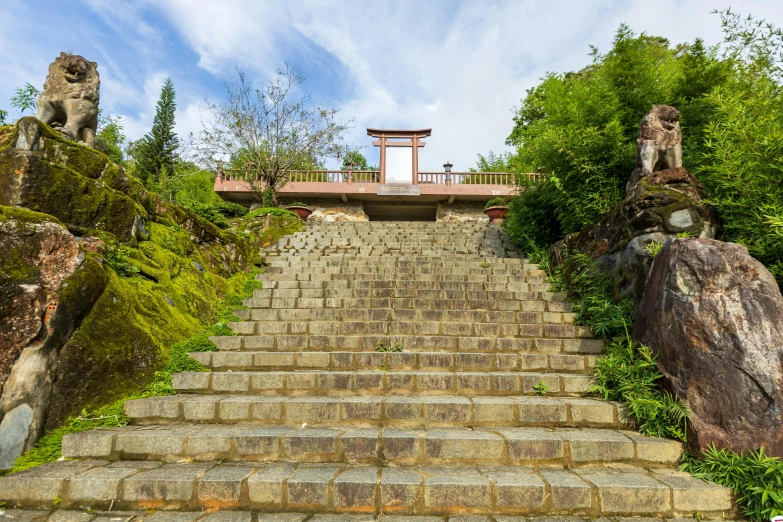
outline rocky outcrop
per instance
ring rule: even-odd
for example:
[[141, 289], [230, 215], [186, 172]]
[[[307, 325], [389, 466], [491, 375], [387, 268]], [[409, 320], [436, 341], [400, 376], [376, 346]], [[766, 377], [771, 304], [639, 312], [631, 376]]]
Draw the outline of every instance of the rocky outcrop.
[[[261, 261], [253, 239], [219, 229], [211, 223], [146, 191], [143, 186], [100, 152], [69, 139], [34, 118], [23, 118], [14, 126], [0, 126], [0, 469], [9, 467], [24, 449], [29, 449], [43, 432], [59, 426], [68, 416], [143, 389], [164, 360], [170, 347], [192, 335], [196, 329], [215, 320], [223, 296], [243, 284], [244, 276], [233, 278]], [[131, 277], [116, 267], [133, 267], [139, 274]]]
[[103, 278], [87, 281], [88, 292], [78, 286], [85, 258], [76, 240], [61, 223], [50, 216], [16, 208], [0, 207], [0, 251], [6, 253], [0, 260], [0, 470], [10, 467], [17, 456], [34, 441], [45, 426], [55, 380], [55, 371], [58, 352], [77, 328], [103, 289]]
[[668, 243], [656, 256], [636, 319], [633, 336], [659, 353], [659, 365], [672, 391], [688, 402], [693, 410], [691, 444], [696, 451], [713, 444], [741, 451], [765, 446], [770, 454], [783, 457], [783, 299], [775, 279], [763, 265], [748, 255], [747, 249], [740, 245], [705, 239], [678, 239]]
[[704, 195], [703, 185], [684, 167], [655, 172], [639, 179], [628, 187], [629, 191], [621, 204], [612, 211], [602, 216], [597, 223], [586, 226], [579, 233], [571, 234], [553, 246], [551, 261], [555, 266], [563, 262], [565, 251], [578, 250], [593, 258], [601, 269], [612, 276], [615, 296], [619, 298], [632, 298], [638, 306], [644, 292], [645, 282], [657, 248], [669, 239], [684, 235], [705, 238], [714, 238], [719, 221], [713, 210], [702, 202]]
[[[338, 199], [306, 199], [302, 201], [298, 200], [295, 201], [304, 203], [313, 211], [307, 220], [310, 222], [339, 222], [362, 221], [368, 221], [369, 219], [365, 212], [361, 201], [355, 201], [343, 202]], [[281, 206], [292, 205], [296, 202], [293, 200], [281, 200]], [[261, 207], [257, 203], [251, 206], [251, 210]]]

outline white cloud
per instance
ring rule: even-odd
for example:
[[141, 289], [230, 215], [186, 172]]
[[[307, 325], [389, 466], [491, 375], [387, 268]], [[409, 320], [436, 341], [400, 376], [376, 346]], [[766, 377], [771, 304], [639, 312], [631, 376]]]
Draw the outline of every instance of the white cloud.
[[[626, 22], [635, 30], [668, 37], [674, 42], [691, 41], [698, 35], [713, 43], [720, 39], [719, 19], [709, 12], [716, 6], [709, 0], [690, 1], [658, 0], [654, 4], [640, 0], [627, 1], [597, 0], [590, 2], [557, 1], [457, 2], [341, 2], [303, 1], [282, 3], [233, 0], [216, 7], [209, 2], [196, 10], [188, 0], [162, 0], [160, 6], [200, 57], [200, 66], [217, 73], [237, 63], [263, 76], [294, 54], [325, 52], [344, 69], [344, 81], [350, 85], [351, 96], [341, 103], [344, 114], [356, 117], [350, 140], [362, 145], [372, 164], [378, 160], [363, 129], [367, 127], [419, 128], [432, 126], [433, 134], [419, 156], [421, 170], [440, 170], [447, 159], [455, 163], [455, 170], [466, 170], [475, 163], [476, 154], [503, 150], [505, 139], [511, 129], [512, 109], [545, 72], [575, 70], [588, 64], [589, 43], [606, 50], [620, 22]], [[742, 9], [783, 23], [783, 9], [770, 2], [757, 2]], [[410, 150], [397, 148], [388, 158], [390, 168], [410, 169]], [[304, 86], [318, 94], [319, 85], [308, 84]]]

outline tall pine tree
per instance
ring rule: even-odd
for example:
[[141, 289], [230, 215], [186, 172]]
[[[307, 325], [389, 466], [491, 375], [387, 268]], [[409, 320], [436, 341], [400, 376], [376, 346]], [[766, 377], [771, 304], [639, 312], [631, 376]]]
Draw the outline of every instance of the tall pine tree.
[[153, 186], [160, 182], [162, 177], [172, 174], [176, 162], [179, 143], [178, 137], [174, 131], [176, 102], [174, 88], [171, 79], [167, 78], [163, 86], [156, 108], [156, 113], [151, 131], [143, 137], [136, 150], [136, 175], [149, 187]]

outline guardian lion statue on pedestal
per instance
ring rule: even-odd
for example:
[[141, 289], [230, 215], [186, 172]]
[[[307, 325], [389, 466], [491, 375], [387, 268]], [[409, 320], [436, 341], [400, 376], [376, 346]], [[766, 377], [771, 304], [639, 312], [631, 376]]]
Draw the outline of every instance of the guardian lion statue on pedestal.
[[62, 53], [50, 66], [44, 88], [37, 100], [37, 109], [36, 118], [56, 128], [73, 139], [91, 147], [95, 147], [98, 121], [98, 108], [100, 93], [100, 82], [97, 70], [97, 63], [89, 61], [78, 55]]
[[626, 188], [627, 192], [631, 191], [641, 178], [648, 176], [654, 172], [682, 167], [682, 138], [679, 121], [680, 117], [680, 111], [674, 107], [666, 105], [653, 105], [652, 109], [643, 117], [637, 141], [636, 167]]

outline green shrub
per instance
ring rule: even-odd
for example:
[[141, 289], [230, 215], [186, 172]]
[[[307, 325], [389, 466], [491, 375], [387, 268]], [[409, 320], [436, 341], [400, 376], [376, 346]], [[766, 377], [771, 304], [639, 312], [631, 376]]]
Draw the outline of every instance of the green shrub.
[[271, 216], [291, 218], [299, 218], [296, 214], [291, 211], [284, 208], [272, 207], [263, 207], [254, 210], [248, 213], [247, 218], [263, 217], [271, 215]]
[[503, 207], [507, 206], [508, 202], [508, 198], [500, 197], [495, 197], [486, 202], [484, 208], [488, 208], [496, 206], [500, 206]]
[[728, 487], [736, 493], [738, 502], [742, 507], [743, 511], [751, 520], [761, 522], [783, 514], [783, 462], [777, 457], [770, 457], [765, 454], [763, 447], [758, 450], [740, 454], [724, 449], [718, 450], [714, 446], [702, 453], [699, 460], [691, 456], [685, 457], [680, 470], [691, 472], [694, 476], [718, 483]]

